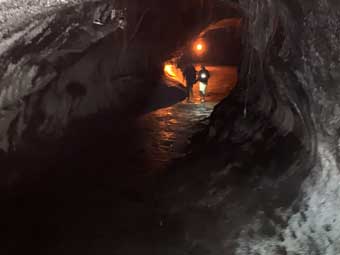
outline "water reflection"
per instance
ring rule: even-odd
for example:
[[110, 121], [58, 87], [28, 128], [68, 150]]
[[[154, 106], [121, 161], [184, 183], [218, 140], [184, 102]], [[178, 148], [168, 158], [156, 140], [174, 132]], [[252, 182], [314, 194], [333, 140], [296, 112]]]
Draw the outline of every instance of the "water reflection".
[[[194, 103], [187, 103], [184, 101], [170, 107], [157, 110], [142, 117], [138, 120], [138, 124], [148, 137], [146, 142], [145, 155], [154, 165], [151, 169], [160, 169], [165, 168], [171, 159], [183, 156], [184, 149], [188, 145], [190, 137], [197, 131], [199, 121], [209, 117], [215, 105], [223, 98], [228, 95], [237, 82], [237, 71], [236, 67], [217, 66], [209, 66], [207, 67], [211, 74], [211, 79], [208, 86], [206, 102], [202, 104], [199, 101], [198, 85], [194, 86]], [[167, 64], [164, 70], [168, 78], [178, 82], [183, 82], [183, 76], [181, 72], [175, 65]]]
[[208, 103], [204, 105], [196, 104], [179, 103], [177, 105], [163, 109], [158, 110], [143, 117], [139, 121], [140, 127], [148, 133], [149, 141], [146, 149], [147, 157], [151, 159], [155, 164], [156, 169], [165, 168], [170, 159], [180, 157], [189, 141], [188, 138], [198, 129], [195, 126], [199, 120], [206, 118], [212, 111], [214, 104]]

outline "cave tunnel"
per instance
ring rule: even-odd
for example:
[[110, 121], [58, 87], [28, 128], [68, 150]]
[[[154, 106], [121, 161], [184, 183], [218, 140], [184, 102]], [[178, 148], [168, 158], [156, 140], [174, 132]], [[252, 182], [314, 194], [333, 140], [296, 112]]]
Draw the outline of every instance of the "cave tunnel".
[[[113, 254], [276, 255], [340, 254], [340, 222], [339, 119], [340, 4], [333, 0], [178, 0], [168, 1], [146, 0], [0, 0], [0, 186], [1, 208], [0, 212], [1, 254]], [[188, 102], [183, 71], [189, 63], [198, 71], [203, 64], [210, 73], [205, 102], [200, 102], [198, 84], [194, 85], [192, 102]]]

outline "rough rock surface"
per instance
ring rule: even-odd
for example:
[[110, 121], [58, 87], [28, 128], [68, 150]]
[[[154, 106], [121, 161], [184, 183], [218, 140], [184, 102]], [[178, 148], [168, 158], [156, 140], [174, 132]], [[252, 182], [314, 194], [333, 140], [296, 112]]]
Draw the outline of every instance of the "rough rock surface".
[[[245, 36], [245, 50], [239, 86], [232, 96], [226, 99], [215, 110], [210, 125], [210, 138], [216, 141], [237, 146], [246, 146], [248, 152], [251, 156], [263, 146], [275, 149], [272, 154], [267, 155], [267, 160], [282, 158], [288, 153], [287, 163], [289, 158], [293, 161], [288, 165], [276, 164], [261, 168], [266, 179], [269, 173], [278, 171], [278, 177], [267, 179], [267, 185], [261, 186], [269, 197], [258, 202], [258, 208], [251, 214], [251, 219], [239, 232], [235, 253], [240, 255], [251, 254], [300, 254], [340, 254], [339, 230], [340, 226], [338, 212], [340, 208], [339, 187], [340, 182], [338, 140], [339, 142], [339, 83], [340, 39], [339, 33], [340, 23], [340, 7], [337, 1], [323, 0], [267, 1], [241, 0], [240, 5], [248, 19]], [[285, 147], [283, 141], [288, 141], [291, 136], [300, 139], [301, 148], [291, 146]], [[288, 203], [276, 204], [280, 199], [290, 193]], [[254, 162], [247, 171], [256, 172], [259, 165]], [[276, 129], [274, 137], [268, 135], [268, 129]], [[258, 138], [267, 140], [263, 144], [258, 142]], [[255, 192], [249, 196], [256, 200]], [[228, 204], [227, 197], [221, 204]], [[242, 198], [246, 207], [247, 198]]]
[[[14, 13], [2, 26], [8, 28], [0, 43], [1, 81], [0, 87], [1, 91], [0, 97], [1, 119], [1, 148], [9, 150], [9, 138], [7, 131], [15, 116], [21, 111], [26, 110], [29, 96], [45, 88], [58, 80], [63, 70], [79, 59], [90, 46], [99, 41], [117, 28], [117, 22], [110, 20], [110, 11], [113, 7], [110, 1], [98, 3], [85, 2], [77, 5], [68, 5], [64, 4], [51, 6], [47, 6], [43, 3], [35, 1], [23, 4], [13, 1], [0, 3], [6, 14], [10, 15], [12, 9]], [[96, 11], [101, 19], [107, 21], [104, 26], [97, 28], [92, 23]], [[22, 13], [26, 6], [36, 7], [35, 12]], [[23, 20], [18, 20], [18, 16], [24, 18]]]

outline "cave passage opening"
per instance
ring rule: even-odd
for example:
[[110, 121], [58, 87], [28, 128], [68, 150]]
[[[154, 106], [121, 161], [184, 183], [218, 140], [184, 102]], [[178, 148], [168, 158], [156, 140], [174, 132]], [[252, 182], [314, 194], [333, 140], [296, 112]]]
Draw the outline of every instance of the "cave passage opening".
[[[157, 164], [163, 168], [171, 164], [171, 160], [186, 154], [191, 137], [205, 126], [214, 108], [221, 100], [229, 95], [236, 85], [238, 80], [238, 70], [241, 59], [241, 23], [240, 19], [224, 19], [213, 23], [204, 28], [181, 46], [181, 45], [173, 52], [169, 54], [170, 58], [164, 61], [162, 79], [166, 84], [172, 88], [178, 88], [185, 92], [185, 96], [172, 101], [170, 91], [160, 89], [156, 89], [152, 99], [148, 102], [156, 108], [162, 105], [167, 106], [152, 112], [141, 118], [144, 122], [159, 123], [158, 125], [153, 125], [153, 129], [156, 139], [152, 139], [157, 146], [152, 149], [153, 159], [156, 163], [160, 158], [163, 163]], [[188, 102], [187, 85], [187, 81], [184, 75], [185, 69], [189, 65], [193, 65], [196, 71], [196, 78], [202, 65], [204, 65], [210, 73], [210, 77], [206, 91], [205, 102], [201, 103], [198, 80], [194, 84], [192, 97]], [[203, 54], [197, 54], [196, 47], [198, 42], [202, 44], [202, 48]], [[204, 119], [205, 125], [201, 124]]]
[[[216, 104], [225, 97], [228, 96], [237, 83], [239, 66], [241, 62], [241, 36], [242, 24], [240, 18], [226, 18], [212, 23], [205, 28], [196, 36], [195, 36], [182, 47], [175, 52], [170, 60], [165, 61], [164, 66], [164, 72], [167, 78], [186, 85], [184, 74], [185, 67], [190, 64], [194, 66], [196, 71], [199, 71], [202, 65], [206, 66], [208, 71], [212, 73], [207, 91], [207, 101]], [[199, 96], [198, 86], [193, 86], [194, 98], [193, 102], [198, 102]]]

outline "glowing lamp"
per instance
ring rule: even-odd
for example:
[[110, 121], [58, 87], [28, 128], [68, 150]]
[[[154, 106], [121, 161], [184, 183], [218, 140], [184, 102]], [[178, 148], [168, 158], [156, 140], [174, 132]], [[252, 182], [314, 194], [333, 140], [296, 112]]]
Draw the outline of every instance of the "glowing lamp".
[[196, 44], [195, 42], [193, 46], [193, 52], [194, 50], [195, 54], [200, 55], [204, 54], [205, 50], [206, 52], [206, 47], [205, 42], [201, 39], [197, 41], [196, 40]]
[[199, 42], [196, 46], [197, 51], [202, 51], [203, 49], [203, 45], [200, 43]]

